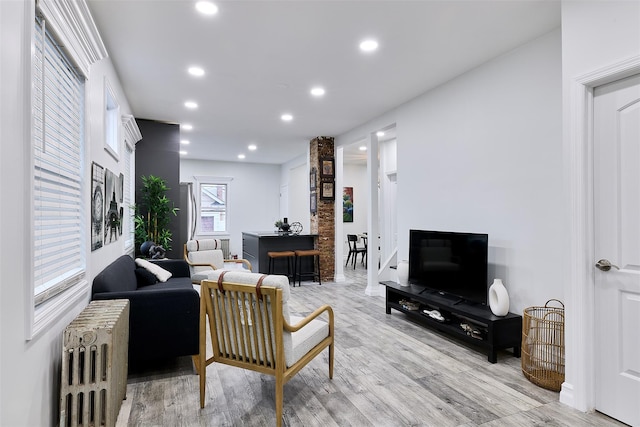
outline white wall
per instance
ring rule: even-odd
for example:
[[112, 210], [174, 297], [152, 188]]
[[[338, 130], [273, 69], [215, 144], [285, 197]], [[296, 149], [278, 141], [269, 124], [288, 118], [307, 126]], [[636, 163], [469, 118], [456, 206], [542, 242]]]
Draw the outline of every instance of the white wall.
[[396, 122], [397, 133], [397, 169], [398, 259], [408, 259], [408, 231], [412, 228], [489, 233], [489, 283], [495, 276], [503, 279], [511, 294], [511, 312], [521, 312], [524, 307], [543, 303], [550, 298], [563, 298], [561, 245], [564, 238], [562, 192], [561, 35], [558, 29], [487, 63], [337, 138], [337, 145], [347, 145], [367, 134]]
[[[31, 107], [29, 102], [31, 37], [34, 5], [32, 1], [0, 1], [0, 161], [0, 234], [2, 238], [0, 264], [0, 426], [47, 426], [57, 424], [62, 342], [61, 338], [63, 329], [87, 304], [89, 295], [67, 312], [52, 320], [46, 330], [28, 342], [25, 338], [28, 320], [28, 303], [32, 289], [28, 282], [31, 251], [29, 218], [29, 158], [30, 146], [29, 135]], [[86, 91], [87, 130], [86, 134], [89, 145], [86, 155], [85, 182], [90, 184], [91, 174], [90, 160], [94, 160], [117, 173], [124, 172], [122, 161], [117, 163], [104, 152], [102, 128], [103, 118], [103, 79], [107, 76], [118, 98], [123, 115], [131, 113], [109, 60], [105, 59], [90, 68]], [[90, 284], [94, 275], [123, 251], [123, 238], [91, 254], [87, 241], [87, 278]], [[90, 218], [90, 203], [84, 206], [86, 218]], [[86, 187], [88, 202], [91, 186]]]
[[[104, 85], [105, 77], [113, 91], [120, 108], [120, 115], [132, 115], [131, 110], [112, 63], [110, 59], [106, 58], [93, 64], [90, 70], [91, 78], [87, 81], [86, 88], [88, 100], [86, 135], [90, 143], [87, 161], [87, 168], [85, 172], [88, 179], [87, 183], [91, 183], [91, 162], [96, 162], [106, 170], [112, 171], [118, 176], [125, 173], [124, 154], [125, 156], [124, 135], [121, 128], [120, 133], [120, 141], [119, 160], [115, 160], [104, 148], [105, 129], [104, 124]], [[90, 236], [87, 242], [87, 252], [91, 254], [88, 258], [92, 272], [98, 273], [119, 256], [125, 253], [125, 244], [128, 221], [125, 217], [125, 222], [123, 226], [123, 234], [119, 236], [117, 241], [107, 244], [93, 252], [90, 252]], [[135, 165], [135, 151], [131, 162]]]
[[[229, 188], [228, 200], [229, 204], [229, 234], [231, 251], [241, 256], [242, 252], [242, 232], [261, 231], [273, 231], [275, 221], [280, 218], [279, 207], [280, 165], [258, 164], [235, 162], [220, 162], [200, 160], [189, 160], [183, 159], [180, 163], [180, 182], [194, 182], [194, 176], [225, 177], [232, 178]], [[196, 234], [196, 238], [206, 238], [206, 236], [201, 236]]]
[[566, 332], [566, 374], [560, 397], [561, 401], [581, 410], [590, 410], [594, 408], [595, 383], [594, 378], [596, 366], [593, 356], [594, 336], [594, 326], [593, 314], [596, 304], [593, 286], [593, 268], [594, 254], [586, 230], [576, 230], [575, 224], [581, 224], [581, 220], [570, 214], [577, 205], [580, 212], [589, 212], [591, 208], [587, 204], [590, 197], [585, 190], [588, 173], [578, 172], [575, 177], [571, 175], [578, 169], [589, 170], [590, 164], [587, 159], [588, 143], [585, 139], [586, 133], [576, 125], [578, 118], [582, 116], [579, 106], [583, 100], [579, 98], [585, 89], [575, 79], [633, 58], [637, 61], [640, 54], [640, 1], [575, 1], [562, 1], [563, 89], [563, 142], [565, 149], [565, 196], [566, 204], [565, 227], [572, 230], [571, 239], [564, 243], [565, 262], [572, 267], [565, 273], [566, 296], [568, 308], [565, 326]]
[[561, 58], [560, 31], [556, 30], [443, 85], [400, 108], [398, 124], [398, 187], [399, 259], [407, 259], [409, 228], [489, 233], [489, 282], [496, 277], [504, 280], [511, 296], [511, 310], [517, 313], [527, 306], [542, 304], [549, 298], [562, 298], [562, 271], [560, 242], [565, 238], [562, 226], [562, 185]]
[[309, 189], [310, 185], [309, 174], [309, 148], [306, 154], [293, 159], [281, 165], [280, 170], [280, 185], [288, 187], [288, 201], [287, 212], [279, 212], [280, 219], [287, 216], [290, 223], [296, 221], [301, 223], [303, 227], [303, 233], [310, 232], [310, 200]]

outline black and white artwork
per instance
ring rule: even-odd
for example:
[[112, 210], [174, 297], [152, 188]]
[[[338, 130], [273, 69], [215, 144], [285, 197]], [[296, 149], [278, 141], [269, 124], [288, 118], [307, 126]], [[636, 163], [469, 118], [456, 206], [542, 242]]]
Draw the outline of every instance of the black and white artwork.
[[106, 169], [104, 183], [105, 188], [104, 221], [104, 243], [105, 245], [118, 240], [118, 237], [122, 234], [123, 198], [123, 184], [124, 178], [122, 174], [118, 177], [111, 171]]
[[91, 250], [93, 251], [103, 247], [104, 203], [104, 168], [93, 161], [92, 165], [91, 208]]

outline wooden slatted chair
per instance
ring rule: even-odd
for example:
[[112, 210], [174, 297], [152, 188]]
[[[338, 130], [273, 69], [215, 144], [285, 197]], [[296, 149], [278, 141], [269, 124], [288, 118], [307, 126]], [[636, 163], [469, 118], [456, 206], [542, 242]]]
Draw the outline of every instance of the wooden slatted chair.
[[[200, 346], [199, 355], [194, 357], [196, 368], [200, 376], [200, 400], [201, 408], [205, 407], [206, 367], [215, 362], [255, 371], [275, 377], [276, 426], [282, 426], [284, 385], [302, 368], [325, 349], [329, 347], [329, 378], [333, 378], [334, 352], [334, 317], [332, 307], [323, 305], [304, 318], [289, 315], [288, 300], [290, 295], [288, 278], [283, 275], [265, 275], [235, 271], [224, 271], [216, 270], [210, 279], [201, 282], [200, 328]], [[207, 319], [212, 348], [212, 357], [206, 357], [207, 330]], [[321, 315], [328, 317], [327, 321], [317, 318]]]
[[245, 259], [224, 259], [223, 251], [221, 249], [221, 241], [218, 239], [203, 239], [201, 240], [189, 240], [184, 246], [184, 259], [189, 265], [193, 284], [199, 284], [202, 280], [207, 279], [214, 270], [223, 269], [231, 269], [231, 266], [237, 265], [238, 267], [251, 271], [251, 263]]

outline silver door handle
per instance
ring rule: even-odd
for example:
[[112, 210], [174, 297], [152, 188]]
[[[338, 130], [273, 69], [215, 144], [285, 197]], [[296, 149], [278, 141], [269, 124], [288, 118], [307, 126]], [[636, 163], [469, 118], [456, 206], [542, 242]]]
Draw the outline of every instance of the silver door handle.
[[601, 259], [595, 264], [595, 268], [596, 267], [602, 271], [606, 271], [605, 272], [609, 271], [613, 267], [619, 271], [619, 267], [615, 265], [611, 264], [610, 260], [605, 259]]

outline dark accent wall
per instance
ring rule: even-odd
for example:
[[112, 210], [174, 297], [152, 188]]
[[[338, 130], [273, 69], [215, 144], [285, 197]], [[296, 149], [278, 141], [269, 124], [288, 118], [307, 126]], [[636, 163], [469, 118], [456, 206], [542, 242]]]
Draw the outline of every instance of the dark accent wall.
[[[136, 189], [135, 193], [136, 204], [140, 203], [139, 197], [141, 193], [142, 183], [141, 177], [151, 175], [161, 177], [166, 181], [169, 188], [167, 196], [174, 205], [180, 209], [180, 160], [179, 156], [180, 142], [180, 128], [178, 124], [171, 124], [143, 119], [135, 119], [143, 138], [136, 144], [135, 159]], [[165, 255], [169, 258], [182, 258], [182, 247], [183, 243], [179, 240], [181, 235], [179, 231], [180, 218], [181, 214], [178, 210], [178, 216], [172, 217], [170, 227], [172, 234], [172, 250]]]

